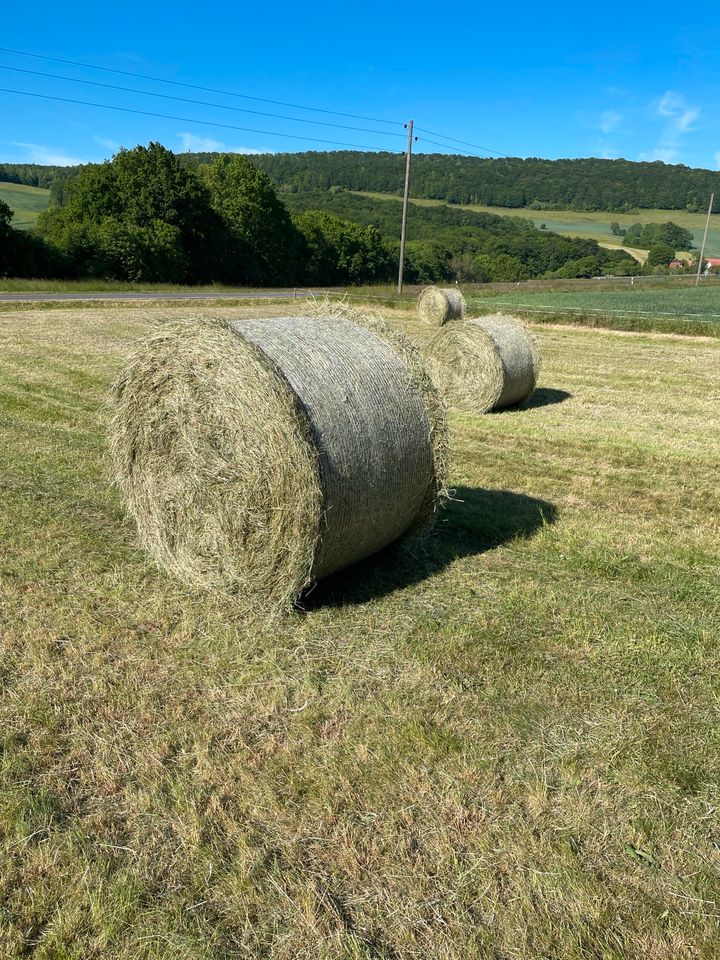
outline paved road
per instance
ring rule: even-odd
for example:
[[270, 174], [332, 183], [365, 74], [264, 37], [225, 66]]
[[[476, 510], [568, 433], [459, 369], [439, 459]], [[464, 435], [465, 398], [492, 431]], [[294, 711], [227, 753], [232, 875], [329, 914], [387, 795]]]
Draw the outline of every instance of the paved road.
[[[243, 291], [233, 292], [200, 292], [196, 293], [174, 292], [104, 292], [70, 293], [34, 293], [30, 292], [0, 293], [0, 302], [85, 301], [162, 300], [208, 300], [272, 299], [293, 298], [293, 291], [272, 291], [264, 290], [252, 292]], [[297, 290], [298, 296], [303, 297], [313, 291]]]

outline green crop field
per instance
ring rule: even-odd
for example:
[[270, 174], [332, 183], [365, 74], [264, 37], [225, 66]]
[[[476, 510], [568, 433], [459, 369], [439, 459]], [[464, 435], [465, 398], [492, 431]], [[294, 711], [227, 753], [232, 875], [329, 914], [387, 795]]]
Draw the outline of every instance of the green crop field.
[[0, 182], [0, 199], [9, 205], [14, 214], [12, 226], [18, 229], [26, 229], [34, 225], [40, 213], [49, 207], [49, 190], [14, 183]]
[[[512, 216], [530, 220], [539, 228], [544, 223], [547, 229], [565, 235], [593, 239], [605, 245], [613, 247], [622, 246], [622, 237], [615, 236], [610, 229], [610, 222], [616, 222], [625, 229], [637, 222], [648, 223], [659, 223], [671, 221], [693, 232], [696, 248], [700, 248], [707, 213], [691, 213], [681, 210], [647, 209], [628, 214], [605, 212], [536, 211], [525, 208], [510, 209], [478, 205], [451, 205], [465, 209], [504, 216]], [[720, 256], [720, 214], [712, 214], [706, 249], [706, 256]], [[444, 205], [441, 200], [412, 199], [413, 203], [420, 205]], [[357, 192], [361, 195], [382, 199], [402, 199], [394, 195]], [[630, 250], [635, 255], [640, 255], [644, 251]]]
[[[537, 326], [544, 359], [539, 391], [521, 408], [478, 418], [452, 414], [454, 498], [428, 545], [385, 551], [318, 587], [298, 614], [270, 624], [235, 598], [190, 596], [147, 563], [106, 475], [107, 389], [135, 339], [188, 309], [180, 305], [0, 311], [0, 837], [0, 956], [67, 960], [225, 960], [230, 957], [282, 960], [601, 960], [717, 957], [720, 878], [718, 843], [720, 564], [717, 409], [719, 341]], [[207, 308], [195, 303], [191, 312], [233, 316], [288, 307]], [[391, 323], [426, 338], [411, 312], [387, 311]]]
[[469, 311], [521, 313], [538, 322], [582, 322], [622, 329], [671, 331], [720, 336], [720, 283], [715, 279], [702, 280], [700, 286], [694, 287], [694, 281], [682, 281], [678, 278], [663, 278], [658, 281], [611, 283], [591, 283], [563, 289], [561, 284], [506, 286], [485, 289], [477, 286], [467, 293]]

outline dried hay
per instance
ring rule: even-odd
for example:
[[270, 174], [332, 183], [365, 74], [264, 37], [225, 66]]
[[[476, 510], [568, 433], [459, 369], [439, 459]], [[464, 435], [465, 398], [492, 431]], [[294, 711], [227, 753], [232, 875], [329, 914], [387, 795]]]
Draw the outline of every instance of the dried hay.
[[528, 398], [535, 389], [540, 367], [540, 355], [536, 340], [526, 326], [519, 321], [500, 313], [445, 326], [435, 335], [425, 351], [428, 369], [440, 393], [448, 404], [468, 413], [480, 414], [516, 404]]
[[460, 320], [464, 318], [466, 310], [465, 300], [461, 291], [455, 288], [448, 288], [428, 287], [421, 292], [417, 301], [417, 310], [419, 318], [426, 323], [433, 326], [441, 326], [451, 320]]
[[137, 527], [141, 543], [160, 566], [191, 587], [241, 594], [262, 607], [287, 608], [308, 585], [378, 550], [407, 533], [429, 526], [444, 495], [446, 442], [444, 412], [417, 350], [402, 335], [388, 331], [378, 318], [365, 317], [346, 307], [322, 305], [327, 312], [313, 315], [224, 322], [194, 319], [167, 326], [142, 343], [113, 386], [114, 411], [111, 449], [115, 479]]

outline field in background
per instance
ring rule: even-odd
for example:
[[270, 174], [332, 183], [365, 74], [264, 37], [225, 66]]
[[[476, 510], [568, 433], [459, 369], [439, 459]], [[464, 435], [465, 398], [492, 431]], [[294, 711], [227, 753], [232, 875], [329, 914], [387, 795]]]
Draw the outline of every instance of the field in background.
[[0, 182], [0, 199], [9, 205], [14, 213], [12, 226], [17, 229], [28, 229], [34, 225], [40, 213], [48, 208], [50, 190], [19, 184]]
[[[700, 248], [705, 225], [706, 212], [692, 214], [681, 210], [647, 209], [628, 214], [606, 212], [538, 211], [527, 208], [514, 209], [476, 205], [445, 204], [443, 201], [411, 198], [411, 203], [428, 206], [446, 205], [456, 208], [504, 216], [512, 216], [530, 220], [539, 228], [544, 222], [547, 229], [564, 235], [596, 240], [603, 245], [612, 248], [622, 247], [622, 237], [615, 236], [610, 229], [610, 222], [616, 222], [625, 229], [635, 223], [659, 223], [671, 221], [693, 232], [696, 248]], [[720, 256], [720, 214], [712, 214], [706, 248], [706, 256]], [[380, 199], [403, 199], [395, 195], [356, 191], [360, 195]], [[647, 252], [623, 247], [639, 259], [645, 260]]]
[[[463, 285], [462, 289], [467, 299], [469, 314], [500, 311], [520, 314], [538, 322], [557, 322], [613, 329], [720, 336], [720, 282], [717, 278], [703, 279], [696, 289], [694, 278], [671, 276], [636, 279], [632, 284], [630, 278], [599, 278], [594, 280], [530, 281], [521, 284], [503, 283]], [[162, 294], [207, 293], [225, 297], [229, 294], [247, 295], [251, 289], [222, 286], [190, 287], [168, 284], [126, 284], [121, 282], [0, 280], [0, 293], [78, 294], [115, 293], [122, 295], [146, 292], [155, 298]], [[337, 289], [326, 291], [332, 296], [382, 307], [414, 309], [414, 300], [421, 288], [408, 286], [399, 297], [393, 284]], [[4, 310], [26, 310], [32, 303], [7, 303], [2, 306]], [[288, 300], [305, 295], [304, 287], [287, 291]], [[186, 300], [184, 308], [189, 313], [195, 309], [198, 301]], [[91, 304], [78, 302], [78, 308], [84, 309]], [[48, 306], [62, 308], [62, 300]], [[257, 291], [259, 299], [269, 290]]]
[[531, 287], [527, 285], [496, 287], [486, 290], [479, 286], [467, 291], [468, 312], [507, 312], [523, 315], [536, 322], [563, 322], [580, 323], [629, 330], [651, 330], [720, 336], [720, 283], [714, 280], [703, 281], [696, 288], [693, 281], [678, 282], [606, 284], [597, 283], [563, 289], [552, 285]]
[[[10, 957], [218, 960], [232, 956], [285, 960], [448, 960], [714, 957], [720, 896], [718, 836], [720, 553], [717, 410], [720, 342], [539, 327], [544, 360], [540, 388], [525, 408], [478, 418], [453, 414], [455, 499], [426, 549], [386, 552], [339, 575], [310, 595], [306, 612], [269, 626], [235, 600], [190, 597], [147, 564], [106, 475], [107, 387], [136, 338], [187, 309], [130, 306], [0, 312], [0, 447], [5, 451], [0, 482], [0, 857], [0, 954]], [[387, 317], [419, 338], [430, 336], [410, 313], [394, 310]], [[284, 311], [286, 306], [204, 309], [230, 317]]]

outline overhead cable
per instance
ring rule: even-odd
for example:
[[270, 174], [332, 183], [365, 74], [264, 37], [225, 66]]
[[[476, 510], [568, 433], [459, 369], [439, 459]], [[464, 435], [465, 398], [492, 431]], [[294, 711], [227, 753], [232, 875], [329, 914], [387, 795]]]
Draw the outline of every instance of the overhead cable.
[[[213, 121], [207, 121], [193, 118], [162, 114], [138, 109], [56, 96], [52, 95], [6, 88], [0, 88], [0, 92], [60, 102], [93, 107], [127, 113], [207, 126], [260, 134], [266, 136], [280, 137], [371, 151], [377, 151], [381, 149], [377, 145], [373, 146], [350, 143], [303, 136], [296, 134], [277, 132], [244, 127]], [[398, 152], [392, 148], [386, 148], [387, 152]]]

